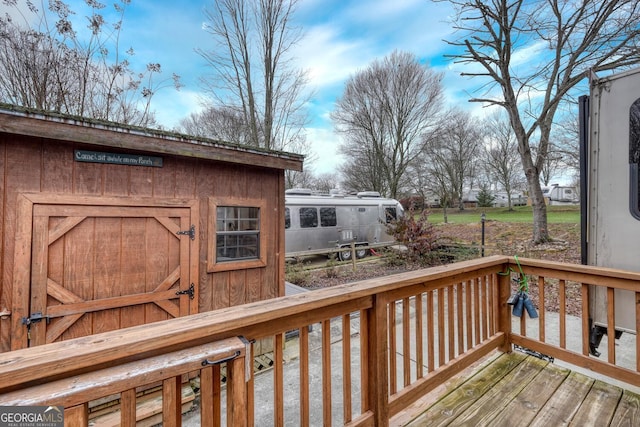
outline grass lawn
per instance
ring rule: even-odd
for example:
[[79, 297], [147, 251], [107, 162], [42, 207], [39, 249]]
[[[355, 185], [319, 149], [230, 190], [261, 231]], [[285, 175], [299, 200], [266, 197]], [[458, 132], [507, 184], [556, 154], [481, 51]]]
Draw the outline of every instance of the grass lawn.
[[[529, 206], [519, 206], [510, 211], [506, 208], [467, 208], [461, 211], [456, 208], [449, 208], [447, 211], [448, 223], [461, 224], [475, 223], [480, 222], [483, 211], [486, 216], [486, 220], [494, 221], [518, 223], [532, 223], [532, 208]], [[560, 206], [547, 206], [548, 224], [558, 223], [579, 224], [580, 220], [580, 205], [562, 205]], [[439, 208], [437, 209], [430, 209], [429, 221], [433, 223], [444, 223], [443, 210]]]

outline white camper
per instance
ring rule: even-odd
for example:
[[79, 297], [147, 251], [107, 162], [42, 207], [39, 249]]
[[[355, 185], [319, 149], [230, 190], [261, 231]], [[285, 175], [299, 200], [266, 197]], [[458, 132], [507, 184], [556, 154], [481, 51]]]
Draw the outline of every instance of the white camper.
[[547, 198], [550, 205], [575, 204], [579, 203], [579, 194], [575, 187], [569, 186], [561, 186], [557, 184], [553, 184], [549, 187], [543, 188], [543, 194], [545, 198]]
[[[361, 192], [356, 195], [346, 195], [334, 192], [327, 195], [314, 194], [310, 189], [290, 189], [285, 192], [285, 250], [287, 258], [329, 252], [328, 250], [345, 248], [337, 254], [341, 260], [350, 259], [352, 242], [356, 247], [380, 244], [394, 244], [394, 238], [387, 233], [387, 224], [403, 215], [403, 208], [396, 199], [383, 198], [378, 192]], [[363, 258], [368, 254], [369, 250], [365, 248], [356, 249], [356, 257]]]
[[[603, 78], [592, 78], [590, 97], [581, 97], [581, 122], [590, 124], [582, 128], [582, 146], [582, 166], [583, 198], [587, 194], [587, 203], [583, 203], [582, 217], [583, 221], [583, 261], [590, 265], [640, 271], [640, 157], [640, 68]], [[607, 290], [602, 287], [592, 287], [590, 294], [589, 316], [593, 325], [590, 342], [592, 354], [597, 354], [596, 349], [607, 327]], [[615, 290], [615, 317], [616, 335], [625, 332], [636, 333], [636, 297], [632, 291]]]

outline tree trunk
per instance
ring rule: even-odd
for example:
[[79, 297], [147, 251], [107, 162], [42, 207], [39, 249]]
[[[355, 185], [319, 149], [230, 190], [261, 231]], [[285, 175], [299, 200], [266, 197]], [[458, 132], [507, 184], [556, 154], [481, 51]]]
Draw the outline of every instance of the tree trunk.
[[536, 244], [547, 242], [551, 240], [549, 234], [547, 224], [547, 209], [539, 179], [539, 175], [532, 171], [532, 173], [528, 169], [526, 174], [528, 183], [529, 195], [531, 199], [533, 215], [533, 242]]

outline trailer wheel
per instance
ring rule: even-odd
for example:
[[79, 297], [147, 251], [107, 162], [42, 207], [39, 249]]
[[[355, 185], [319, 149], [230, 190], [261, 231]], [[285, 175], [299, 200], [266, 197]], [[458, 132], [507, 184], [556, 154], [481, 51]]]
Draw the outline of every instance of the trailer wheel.
[[346, 246], [345, 245], [345, 250], [341, 250], [338, 254], [340, 261], [347, 261], [351, 260], [352, 256], [352, 253], [350, 247]]
[[363, 249], [357, 248], [356, 249], [356, 258], [359, 259], [365, 258], [369, 253], [369, 250], [367, 249], [361, 248]]

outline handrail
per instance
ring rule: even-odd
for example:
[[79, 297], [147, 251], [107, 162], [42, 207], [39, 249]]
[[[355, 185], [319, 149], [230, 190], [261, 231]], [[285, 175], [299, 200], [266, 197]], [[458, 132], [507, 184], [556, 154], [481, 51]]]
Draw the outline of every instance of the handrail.
[[392, 291], [403, 287], [446, 278], [451, 275], [472, 272], [481, 266], [500, 267], [508, 258], [500, 255], [479, 260], [475, 260], [381, 278], [372, 279], [301, 294], [269, 300], [268, 305], [261, 301], [199, 314], [147, 324], [39, 346], [36, 352], [32, 349], [23, 349], [0, 354], [0, 393], [12, 390], [18, 386], [84, 372], [107, 366], [122, 360], [134, 360], [141, 357], [157, 355], [180, 348], [191, 346], [239, 335], [252, 339], [257, 336], [279, 333], [328, 318], [372, 307], [371, 297], [379, 293]]
[[[0, 354], [0, 404], [13, 396], [12, 402], [27, 402], [17, 397], [26, 390], [51, 390], [53, 381], [61, 390], [69, 389], [74, 378], [89, 378], [105, 390], [111, 391], [108, 378], [118, 378], [118, 370], [133, 366], [143, 366], [149, 360], [167, 360], [167, 354], [202, 347], [240, 335], [255, 343], [241, 354], [252, 361], [255, 352], [271, 352], [273, 364], [271, 393], [273, 397], [272, 415], [275, 425], [285, 425], [284, 394], [291, 392], [285, 386], [285, 332], [298, 330], [299, 394], [300, 425], [310, 425], [313, 398], [322, 401], [320, 417], [326, 420], [336, 416], [331, 406], [336, 399], [342, 399], [342, 423], [352, 425], [384, 425], [423, 395], [494, 350], [509, 351], [516, 344], [640, 385], [640, 365], [635, 370], [617, 365], [614, 353], [606, 362], [590, 356], [584, 340], [588, 338], [588, 319], [582, 319], [582, 348], [576, 352], [566, 344], [566, 310], [560, 307], [559, 343], [552, 342], [544, 333], [548, 323], [544, 299], [539, 303], [540, 319], [514, 318], [507, 301], [513, 287], [508, 272], [519, 273], [514, 257], [494, 256], [479, 259], [384, 277], [238, 306], [37, 347]], [[556, 286], [562, 307], [566, 287], [575, 282], [580, 286], [583, 312], [587, 309], [590, 286], [604, 286], [612, 296], [615, 289], [633, 290], [640, 299], [640, 273], [519, 258], [523, 273], [531, 277], [530, 285], [539, 286], [541, 295]], [[256, 380], [252, 377], [240, 393], [236, 386], [230, 405], [246, 399], [246, 413], [232, 415], [253, 424]], [[187, 368], [207, 372], [205, 384], [219, 383], [219, 369], [200, 366], [208, 357], [197, 356], [200, 365]], [[214, 404], [202, 408], [207, 418], [220, 410], [220, 394], [207, 389], [208, 400]], [[317, 339], [315, 347], [320, 348], [321, 372], [311, 372], [312, 334]], [[322, 390], [312, 393], [309, 376], [321, 377]], [[331, 351], [335, 339], [342, 343], [341, 356]], [[216, 361], [235, 354], [230, 348], [210, 361]], [[539, 327], [538, 337], [529, 332], [530, 321]], [[335, 381], [343, 388], [339, 396], [332, 395]], [[88, 399], [99, 395], [87, 383]], [[342, 369], [334, 369], [336, 357], [340, 357]], [[81, 402], [75, 397], [64, 406]], [[616, 324], [611, 324], [608, 331], [612, 335]], [[260, 341], [270, 340], [272, 348]]]

